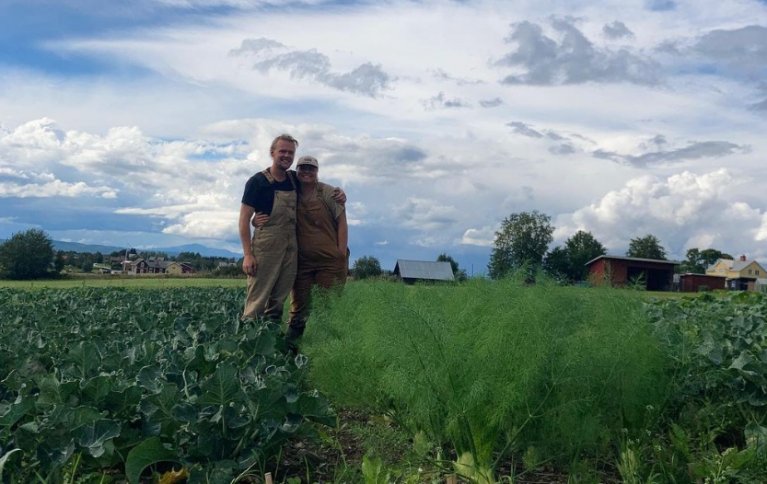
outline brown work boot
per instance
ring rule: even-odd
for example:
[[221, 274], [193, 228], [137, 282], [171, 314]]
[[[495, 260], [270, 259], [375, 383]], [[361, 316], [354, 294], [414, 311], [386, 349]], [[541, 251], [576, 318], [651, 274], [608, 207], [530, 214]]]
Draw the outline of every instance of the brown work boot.
[[298, 344], [305, 330], [305, 321], [296, 320], [289, 321], [287, 330], [285, 334], [285, 339], [288, 350], [293, 354], [298, 354]]

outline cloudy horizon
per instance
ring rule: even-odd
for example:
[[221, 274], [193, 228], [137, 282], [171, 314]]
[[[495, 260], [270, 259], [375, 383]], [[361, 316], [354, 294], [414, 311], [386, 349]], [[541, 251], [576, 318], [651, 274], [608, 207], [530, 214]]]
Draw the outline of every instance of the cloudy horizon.
[[671, 259], [683, 259], [687, 248], [713, 248], [767, 262], [767, 166], [767, 1], [701, 2], [676, 0], [500, 2], [484, 1], [299, 1], [288, 4], [259, 0], [136, 0], [108, 8], [94, 0], [24, 2], [7, 0], [0, 9], [0, 147], [0, 239], [27, 228], [42, 228], [56, 240], [146, 248], [196, 243], [240, 252], [236, 226], [240, 200], [246, 178], [269, 165], [268, 146], [273, 137], [287, 131], [301, 141], [297, 155], [312, 154], [320, 160], [320, 179], [347, 190], [352, 258], [372, 254], [389, 270], [397, 259], [432, 259], [445, 251], [471, 272], [484, 273], [496, 229], [510, 213], [537, 210], [552, 217], [556, 247], [579, 230], [588, 230], [614, 255], [624, 254], [631, 238], [656, 234]]

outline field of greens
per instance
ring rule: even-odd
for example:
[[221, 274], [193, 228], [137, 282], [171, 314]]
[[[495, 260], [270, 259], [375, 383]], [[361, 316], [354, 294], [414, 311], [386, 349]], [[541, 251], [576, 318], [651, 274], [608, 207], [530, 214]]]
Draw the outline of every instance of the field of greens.
[[[239, 320], [243, 288], [154, 288], [0, 289], [0, 481], [70, 483], [80, 482], [261, 482], [268, 471], [280, 482], [443, 482], [451, 473], [468, 482], [765, 482], [767, 466], [767, 300], [757, 295], [741, 294], [652, 300], [639, 291], [562, 287], [545, 281], [531, 286], [512, 279], [504, 281], [473, 281], [455, 286], [408, 286], [384, 281], [349, 283], [342, 296], [319, 297], [298, 356], [287, 352], [278, 328]], [[286, 456], [297, 446], [314, 455], [298, 468], [285, 469]]]
[[[395, 284], [359, 283], [348, 287], [342, 299], [327, 299], [316, 312], [304, 347], [311, 360], [310, 380], [338, 406], [387, 415], [411, 437], [421, 456], [476, 482], [766, 482], [767, 472], [767, 299], [747, 294], [650, 300], [640, 291], [574, 288], [542, 283], [530, 286], [511, 280], [501, 282], [473, 281], [457, 287], [409, 287]], [[410, 471], [391, 462], [388, 477], [407, 482]]]
[[78, 277], [66, 277], [58, 279], [28, 280], [0, 280], [0, 288], [23, 289], [61, 289], [84, 288], [101, 288], [108, 287], [115, 288], [160, 289], [187, 287], [204, 287], [211, 288], [215, 287], [242, 288], [245, 284], [245, 278], [218, 278], [196, 277], [175, 277], [160, 275], [134, 276], [93, 275]]
[[102, 288], [28, 291], [0, 290], [0, 436], [2, 477], [20, 482], [138, 482], [143, 473], [175, 467], [192, 482], [225, 483], [254, 474], [263, 475], [264, 469], [273, 465], [285, 441], [311, 429], [307, 421], [335, 425], [336, 418], [323, 396], [305, 387], [306, 357], [285, 355], [278, 329], [239, 320], [243, 291], [230, 289], [162, 289], [147, 291]]

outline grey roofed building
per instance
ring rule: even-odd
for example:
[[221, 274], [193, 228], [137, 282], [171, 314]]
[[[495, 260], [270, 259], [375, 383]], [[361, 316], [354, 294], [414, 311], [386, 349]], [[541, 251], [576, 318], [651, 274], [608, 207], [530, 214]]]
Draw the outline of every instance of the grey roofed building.
[[454, 276], [450, 262], [424, 261], [419, 261], [398, 259], [394, 269], [394, 274], [402, 279], [405, 283], [412, 283], [418, 281], [454, 281]]
[[730, 270], [738, 272], [745, 268], [748, 265], [754, 261], [742, 259], [735, 260], [725, 259], [717, 259], [717, 261], [709, 267], [713, 267], [717, 262], [721, 262], [723, 266]]

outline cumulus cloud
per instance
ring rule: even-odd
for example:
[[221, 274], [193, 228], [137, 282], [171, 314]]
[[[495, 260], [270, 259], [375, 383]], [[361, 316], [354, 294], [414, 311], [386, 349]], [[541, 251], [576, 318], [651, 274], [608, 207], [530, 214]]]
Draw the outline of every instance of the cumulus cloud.
[[[686, 249], [693, 247], [705, 248], [714, 247], [727, 252], [738, 252], [747, 251], [766, 234], [765, 212], [737, 199], [738, 187], [745, 181], [736, 179], [727, 169], [720, 169], [709, 173], [695, 174], [687, 171], [664, 178], [652, 176], [644, 176], [628, 181], [623, 188], [608, 192], [599, 201], [558, 219], [557, 223], [559, 236], [570, 235], [579, 229], [589, 230], [608, 247], [611, 252], [618, 253], [626, 248], [631, 238], [649, 233], [658, 236], [670, 254], [683, 255]], [[704, 241], [708, 247], [699, 247]]]
[[245, 39], [239, 48], [230, 51], [230, 55], [239, 56], [253, 56], [257, 58], [252, 67], [263, 73], [267, 73], [272, 70], [287, 72], [292, 78], [312, 80], [338, 90], [375, 97], [390, 86], [392, 79], [380, 66], [368, 62], [361, 64], [349, 72], [341, 73], [333, 72], [331, 62], [328, 56], [314, 49], [302, 51], [298, 50], [290, 50], [287, 46], [271, 39], [263, 38], [256, 39]]
[[42, 164], [50, 163], [60, 158], [63, 153], [63, 144], [66, 138], [66, 134], [56, 126], [55, 121], [49, 118], [43, 118], [36, 120], [30, 121], [20, 125], [13, 130], [0, 130], [0, 164], [12, 164], [16, 166], [23, 166], [38, 167]]
[[405, 202], [396, 209], [398, 219], [402, 221], [402, 225], [405, 227], [419, 230], [421, 232], [431, 232], [440, 231], [453, 225], [458, 221], [458, 212], [456, 208], [445, 205], [441, 202], [435, 200], [415, 197], [409, 197]]
[[[233, 231], [235, 215], [225, 210], [240, 194], [241, 186], [234, 187], [230, 180], [238, 175], [240, 166], [249, 164], [246, 158], [249, 150], [242, 147], [239, 139], [229, 143], [214, 143], [203, 141], [170, 141], [151, 139], [134, 127], [115, 127], [100, 135], [86, 132], [61, 130], [54, 121], [46, 118], [25, 123], [15, 129], [0, 132], [0, 197], [17, 199], [58, 197], [118, 199], [116, 214], [149, 216], [169, 223], [164, 233], [204, 237], [225, 235]], [[239, 157], [240, 161], [227, 161], [232, 156]]]
[[476, 228], [469, 228], [462, 235], [460, 243], [464, 245], [471, 245], [483, 247], [492, 247], [495, 240], [495, 236], [496, 228], [487, 226], [486, 227]]
[[[18, 199], [53, 196], [117, 198], [112, 213], [136, 220], [147, 219], [145, 224], [166, 235], [194, 239], [231, 239], [236, 232], [236, 212], [245, 180], [256, 171], [268, 165], [267, 147], [275, 133], [291, 132], [322, 161], [322, 180], [336, 184], [339, 180], [363, 185], [375, 181], [376, 187], [387, 180], [416, 182], [419, 178], [435, 176], [435, 171], [427, 166], [428, 154], [425, 149], [402, 139], [342, 134], [331, 128], [311, 125], [286, 125], [267, 120], [244, 120], [219, 123], [203, 131], [217, 140], [164, 140], [148, 137], [135, 127], [112, 128], [102, 134], [61, 130], [53, 120], [37, 120], [0, 133], [0, 199]], [[448, 232], [459, 218], [458, 213], [425, 194], [402, 205], [404, 226], [422, 235], [431, 230]], [[368, 226], [388, 217], [378, 208], [368, 210], [364, 200], [356, 199], [348, 207], [350, 225]], [[451, 163], [447, 160], [432, 163], [443, 168]]]
[[625, 48], [614, 50], [596, 47], [575, 25], [573, 20], [568, 18], [554, 18], [550, 22], [556, 36], [547, 36], [539, 24], [525, 21], [514, 24], [505, 42], [516, 45], [516, 50], [509, 53], [495, 63], [499, 66], [522, 69], [524, 72], [507, 75], [501, 82], [505, 84], [523, 84], [544, 85], [577, 84], [588, 82], [606, 82], [610, 83], [625, 82], [653, 85], [659, 83], [659, 65], [651, 59], [634, 53]]
[[349, 226], [361, 226], [366, 224], [364, 218], [368, 215], [368, 210], [366, 204], [360, 201], [347, 201], [346, 206], [347, 218], [347, 222]]
[[602, 31], [605, 36], [610, 39], [617, 39], [627, 37], [633, 37], [634, 35], [632, 31], [622, 22], [618, 21], [613, 21], [612, 23], [604, 25]]
[[323, 179], [330, 175], [339, 180], [346, 182], [362, 182], [372, 180], [396, 180], [417, 175], [423, 169], [421, 162], [427, 158], [427, 152], [418, 146], [400, 139], [379, 139], [362, 136], [358, 137], [343, 136], [331, 131], [314, 133], [311, 137], [307, 137], [307, 146], [311, 145], [313, 152], [323, 165], [322, 174]]
[[[103, 200], [97, 191], [66, 204], [77, 224], [97, 225], [88, 216], [76, 218], [76, 210], [89, 203], [101, 212], [123, 207], [105, 218], [133, 223], [139, 229], [191, 238], [218, 234], [236, 242], [236, 211], [246, 178], [269, 164], [266, 147], [276, 133], [287, 131], [301, 139], [300, 151], [320, 158], [322, 180], [345, 187], [350, 196], [348, 215], [358, 255], [376, 249], [375, 241], [389, 240], [388, 252], [406, 257], [414, 239], [423, 245], [450, 236], [450, 245], [462, 240], [478, 253], [492, 244], [494, 222], [511, 212], [536, 209], [552, 214], [572, 213], [590, 202], [604, 209], [606, 192], [620, 195], [639, 165], [667, 177], [670, 169], [709, 170], [711, 166], [728, 166], [732, 171], [731, 189], [745, 173], [754, 178], [739, 189], [741, 206], [727, 202], [734, 192], [710, 202], [726, 213], [716, 220], [738, 217], [749, 230], [764, 226], [760, 179], [764, 179], [762, 118], [742, 109], [748, 103], [767, 112], [766, 93], [757, 90], [764, 59], [762, 20], [749, 2], [736, 2], [721, 8], [691, 9], [690, 2], [646, 1], [623, 5], [620, 17], [591, 3], [519, 4], [496, 2], [393, 2], [384, 8], [368, 1], [351, 8], [316, 8], [313, 0], [291, 4], [290, 22], [272, 0], [166, 0], [180, 4], [256, 4], [246, 14], [236, 8], [205, 15], [149, 24], [121, 23], [122, 27], [48, 42], [44, 47], [87, 62], [88, 76], [74, 76], [67, 72], [2, 73], [0, 86], [3, 121], [19, 128], [0, 129], [0, 181], [7, 193], [24, 185], [50, 186], [51, 191], [112, 189], [118, 200]], [[46, 200], [16, 197], [0, 197], [0, 212], [34, 222], [30, 214]], [[685, 240], [717, 240], [719, 228], [690, 222]], [[40, 112], [61, 120], [62, 129], [47, 119], [19, 126]], [[401, 219], [391, 208], [411, 209], [420, 215]], [[550, 13], [579, 17], [540, 20]], [[641, 190], [670, 183], [661, 177]], [[648, 131], [669, 133], [652, 139], [643, 138]], [[225, 120], [208, 129], [204, 126], [212, 120]], [[662, 44], [668, 49], [662, 54], [652, 48]], [[256, 109], [261, 119], [248, 119]]]
[[37, 183], [20, 184], [0, 181], [0, 197], [7, 198], [13, 197], [20, 198], [38, 198], [61, 197], [67, 197], [71, 198], [89, 196], [94, 196], [104, 198], [117, 198], [117, 192], [111, 188], [102, 186], [96, 187], [90, 186], [83, 182], [70, 183], [59, 180], [55, 180], [41, 184]]
[[762, 214], [761, 223], [759, 227], [756, 232], [755, 240], [760, 242], [767, 241], [767, 212]]
[[163, 233], [176, 235], [189, 236], [194, 238], [205, 237], [217, 239], [225, 239], [231, 236], [232, 232], [232, 222], [237, 216], [237, 211], [227, 211], [205, 210], [184, 214], [179, 220], [179, 222], [168, 226], [162, 230]]
[[667, 142], [663, 136], [657, 136], [648, 143], [641, 144], [639, 149], [646, 152], [637, 155], [625, 154], [599, 149], [592, 153], [594, 157], [613, 161], [643, 168], [656, 164], [671, 163], [710, 157], [722, 157], [747, 151], [748, 147], [724, 141], [716, 141], [690, 142], [684, 147], [668, 149], [663, 149]]

